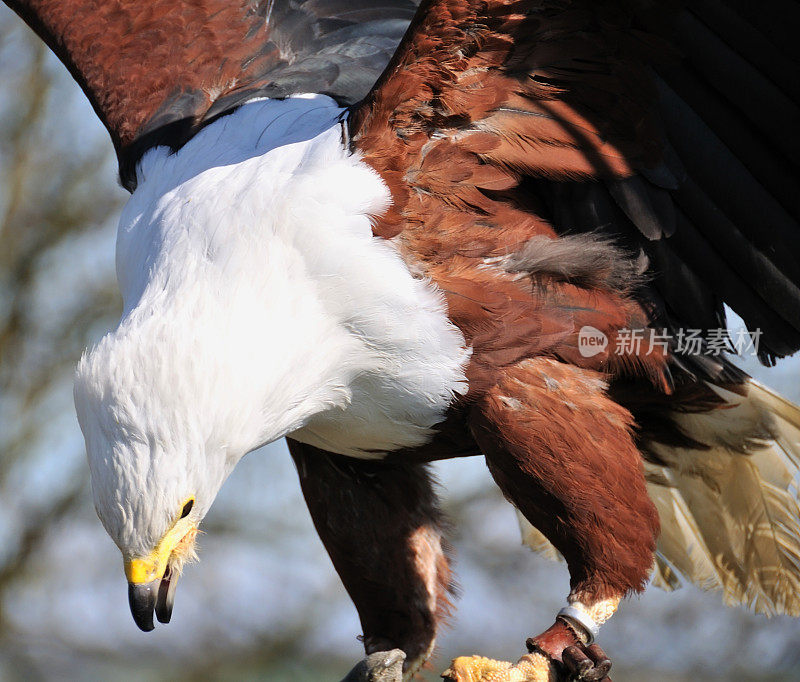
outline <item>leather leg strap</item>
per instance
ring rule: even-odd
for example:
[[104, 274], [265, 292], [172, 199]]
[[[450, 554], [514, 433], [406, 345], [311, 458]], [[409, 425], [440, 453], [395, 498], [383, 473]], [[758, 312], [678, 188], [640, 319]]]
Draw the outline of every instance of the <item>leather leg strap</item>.
[[557, 620], [554, 624], [538, 636], [530, 638], [526, 641], [526, 645], [530, 653], [540, 653], [545, 655], [552, 660], [558, 663], [562, 663], [562, 653], [565, 648], [575, 645], [580, 645], [581, 641], [572, 627], [562, 620]]

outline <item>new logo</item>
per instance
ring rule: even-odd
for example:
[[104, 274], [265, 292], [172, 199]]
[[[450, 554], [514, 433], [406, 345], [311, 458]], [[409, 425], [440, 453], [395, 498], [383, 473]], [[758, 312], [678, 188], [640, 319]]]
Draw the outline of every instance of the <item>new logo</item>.
[[604, 351], [608, 345], [608, 338], [603, 332], [591, 326], [585, 326], [580, 329], [578, 336], [578, 348], [581, 355], [586, 358], [592, 357]]

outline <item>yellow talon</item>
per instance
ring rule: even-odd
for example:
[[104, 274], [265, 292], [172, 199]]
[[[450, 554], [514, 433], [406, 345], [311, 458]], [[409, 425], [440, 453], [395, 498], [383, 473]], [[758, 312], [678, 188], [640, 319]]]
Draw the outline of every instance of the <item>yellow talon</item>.
[[504, 661], [498, 661], [480, 656], [464, 656], [453, 659], [448, 669], [441, 675], [447, 682], [556, 682], [557, 678], [555, 668], [550, 660], [544, 655], [537, 653], [524, 655], [516, 664]]

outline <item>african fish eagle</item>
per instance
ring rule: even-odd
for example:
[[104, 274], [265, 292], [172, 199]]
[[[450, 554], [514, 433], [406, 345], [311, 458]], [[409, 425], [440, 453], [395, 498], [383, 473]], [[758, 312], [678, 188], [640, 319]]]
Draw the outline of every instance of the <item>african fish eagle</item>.
[[245, 452], [287, 437], [314, 524], [360, 616], [366, 653], [401, 649], [409, 679], [430, 655], [452, 591], [449, 552], [427, 462], [481, 454], [504, 496], [518, 509], [526, 544], [563, 555], [572, 580], [566, 605], [515, 665], [477, 657], [456, 658], [444, 675], [455, 681], [605, 680], [611, 663], [593, 639], [624, 597], [642, 590], [649, 579], [673, 588], [682, 576], [761, 612], [800, 615], [800, 412], [726, 360], [725, 303], [743, 317], [765, 363], [800, 349], [800, 203], [796, 48], [797, 5], [717, 0], [654, 2], [643, 0], [334, 0], [5, 0], [61, 58], [108, 129], [118, 156], [121, 182], [132, 193], [119, 222], [116, 268], [125, 306], [119, 324], [80, 359], [74, 397], [87, 449], [97, 515], [123, 554], [133, 618], [143, 631], [170, 620], [176, 580], [219, 488]]

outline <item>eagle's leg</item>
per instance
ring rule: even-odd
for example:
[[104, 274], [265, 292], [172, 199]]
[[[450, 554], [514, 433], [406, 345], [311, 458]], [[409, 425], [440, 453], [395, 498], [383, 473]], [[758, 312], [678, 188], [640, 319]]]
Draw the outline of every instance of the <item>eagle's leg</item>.
[[343, 457], [289, 440], [289, 447], [297, 467], [303, 492], [317, 531], [360, 617], [366, 654], [400, 648], [406, 655], [404, 680], [410, 678], [425, 662], [432, 652], [438, 626], [448, 613], [452, 588], [447, 546], [441, 531], [442, 517], [430, 475], [425, 465], [392, 463]]
[[633, 439], [631, 415], [607, 396], [602, 374], [539, 357], [506, 370], [498, 383], [474, 406], [470, 426], [497, 484], [516, 507], [564, 556], [572, 578], [568, 604], [549, 629], [528, 641], [530, 650], [544, 653], [556, 662], [556, 668], [574, 678], [588, 680], [603, 679], [611, 664], [598, 646], [590, 646], [597, 629], [614, 611], [623, 596], [643, 589], [650, 573], [659, 526], [657, 513], [647, 493], [641, 459]]

